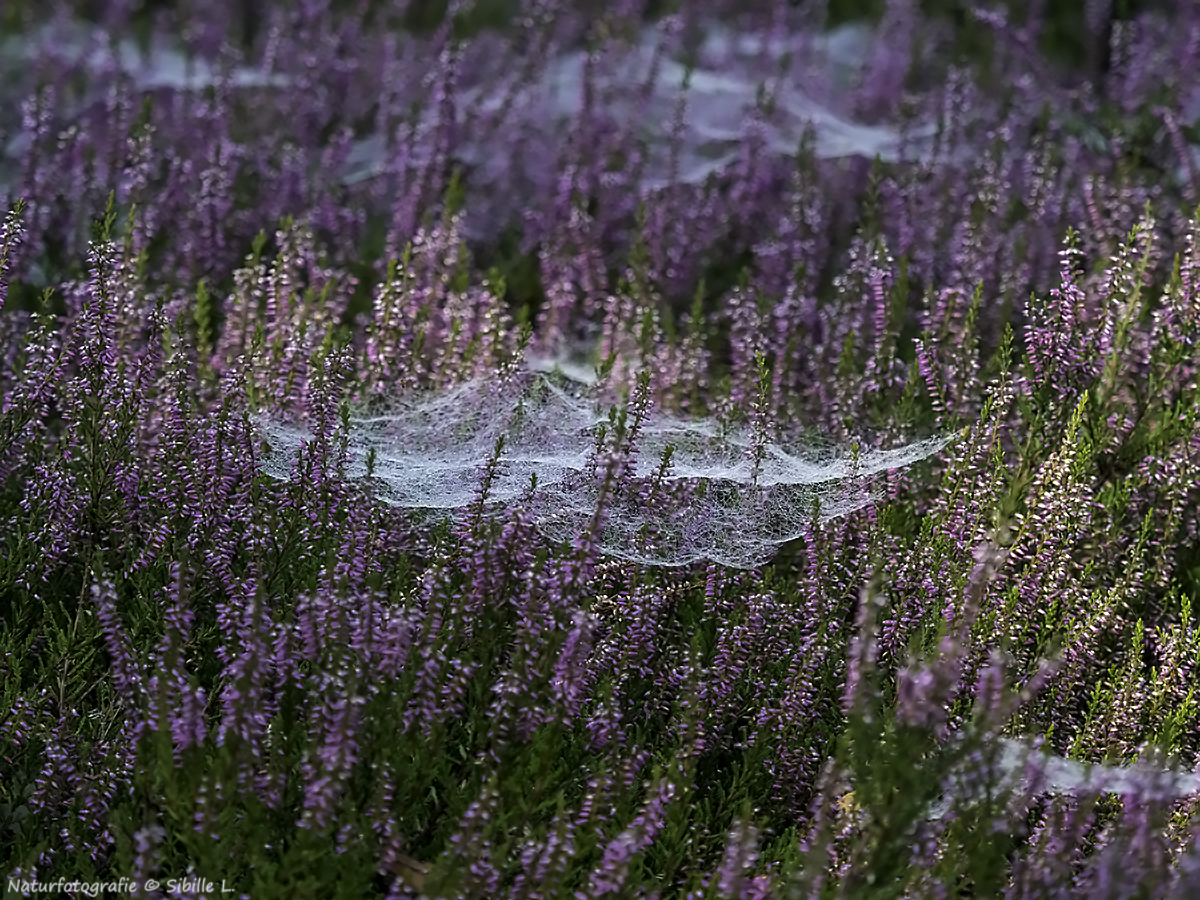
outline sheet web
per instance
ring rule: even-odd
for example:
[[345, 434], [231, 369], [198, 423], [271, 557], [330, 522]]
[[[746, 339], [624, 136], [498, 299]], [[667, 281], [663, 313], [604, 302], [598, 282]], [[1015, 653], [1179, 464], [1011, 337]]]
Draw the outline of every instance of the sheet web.
[[[364, 484], [379, 501], [417, 511], [432, 522], [474, 503], [483, 470], [501, 433], [506, 440], [485, 510], [493, 515], [521, 502], [542, 535], [553, 542], [571, 542], [589, 525], [600, 498], [607, 455], [611, 450], [613, 402], [600, 403], [595, 387], [583, 391], [555, 373], [519, 372], [509, 378], [473, 379], [438, 393], [398, 398], [384, 414], [351, 415], [346, 478]], [[947, 444], [949, 438], [931, 438], [889, 450], [852, 451], [816, 443], [767, 443], [756, 478], [752, 456], [756, 438], [749, 427], [728, 421], [686, 420], [649, 409], [636, 439], [629, 480], [609, 499], [599, 549], [608, 556], [649, 565], [680, 567], [702, 558], [735, 568], [752, 568], [768, 561], [777, 546], [801, 536], [813, 521], [824, 521], [851, 513], [877, 499], [871, 476], [927, 458]], [[300, 447], [313, 438], [311, 432], [268, 415], [259, 415], [256, 422], [270, 448], [262, 460], [262, 471], [274, 478], [289, 479]], [[674, 448], [667, 470], [661, 471], [668, 444]]]

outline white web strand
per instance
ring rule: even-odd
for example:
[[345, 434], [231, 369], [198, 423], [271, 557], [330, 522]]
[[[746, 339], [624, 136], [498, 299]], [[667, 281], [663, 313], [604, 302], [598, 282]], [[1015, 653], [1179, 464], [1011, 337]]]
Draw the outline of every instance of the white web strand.
[[[1002, 750], [998, 762], [998, 778], [993, 790], [998, 792], [1027, 791], [1033, 788], [1036, 793], [1060, 794], [1071, 793], [1096, 794], [1109, 792], [1133, 796], [1142, 801], [1170, 802], [1200, 792], [1200, 774], [1175, 771], [1147, 763], [1139, 763], [1129, 767], [1084, 763], [1040, 751], [1027, 741], [1005, 738], [1000, 741]], [[980, 780], [959, 770], [952, 773], [947, 782], [954, 784], [959, 796], [969, 802], [981, 799]], [[951, 798], [944, 798], [931, 808], [928, 818], [942, 819], [951, 809]]]
[[[802, 536], [813, 521], [826, 521], [860, 509], [874, 500], [867, 477], [921, 460], [940, 450], [950, 439], [934, 438], [891, 450], [862, 452], [858, 457], [819, 447], [767, 444], [756, 481], [749, 452], [755, 444], [751, 428], [708, 421], [686, 421], [650, 410], [642, 424], [629, 485], [609, 500], [599, 549], [608, 556], [644, 564], [676, 567], [704, 558], [734, 568], [752, 568], [767, 561], [778, 545]], [[544, 537], [557, 542], [572, 541], [588, 526], [599, 500], [605, 462], [596, 456], [598, 429], [609, 420], [591, 398], [563, 389], [557, 377], [525, 372], [508, 381], [478, 378], [431, 396], [404, 399], [386, 414], [351, 416], [346, 479], [368, 484], [379, 501], [424, 512], [430, 522], [474, 503], [483, 470], [501, 433], [506, 437], [500, 464], [487, 498], [489, 514], [521, 501]], [[298, 450], [314, 436], [304, 429], [261, 414], [256, 422], [269, 447], [261, 462], [263, 472], [275, 478], [290, 479]], [[655, 486], [668, 443], [674, 447], [670, 468]], [[368, 483], [368, 457], [375, 454]], [[536, 474], [537, 493], [528, 491]], [[610, 435], [601, 452], [612, 448]]]

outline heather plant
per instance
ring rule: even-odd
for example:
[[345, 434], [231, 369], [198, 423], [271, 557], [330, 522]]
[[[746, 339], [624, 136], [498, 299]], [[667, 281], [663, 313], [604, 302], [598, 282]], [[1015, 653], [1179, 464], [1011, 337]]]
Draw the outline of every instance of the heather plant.
[[134, 12], [127, 3], [96, 4], [84, 26], [68, 2], [0, 17], [16, 66], [0, 62], [0, 395], [1, 852], [7, 893], [30, 896], [57, 880], [132, 881], [138, 895], [279, 897], [1181, 898], [1200, 892], [1197, 501], [1200, 227], [1195, 180], [1196, 16], [1088, 17], [1084, 67], [1043, 52], [1054, 14], [983, 11], [966, 25], [891, 1], [879, 22], [846, 23], [824, 4], [518, 4], [512, 21], [453, 2], [431, 22], [385, 3], [263, 4], [249, 24], [224, 4]]

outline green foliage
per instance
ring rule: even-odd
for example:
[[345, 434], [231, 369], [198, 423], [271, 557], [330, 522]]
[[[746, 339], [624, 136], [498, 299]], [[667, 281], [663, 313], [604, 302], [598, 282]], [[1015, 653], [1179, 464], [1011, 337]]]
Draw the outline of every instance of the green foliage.
[[[357, 649], [332, 641], [278, 690], [266, 730], [262, 777], [278, 787], [278, 803], [265, 802], [244, 778], [254, 750], [235, 736], [217, 742], [222, 691], [239, 688], [222, 662], [227, 581], [195, 549], [214, 550], [214, 527], [196, 523], [167, 536], [155, 564], [133, 569], [144, 538], [127, 526], [134, 501], [117, 489], [118, 474], [132, 468], [140, 423], [132, 404], [104, 407], [102, 371], [85, 372], [74, 453], [39, 433], [0, 493], [0, 626], [0, 723], [12, 724], [36, 705], [30, 729], [0, 746], [0, 857], [28, 867], [66, 831], [80, 848], [40, 869], [41, 876], [111, 876], [131, 872], [144, 829], [162, 824], [161, 870], [198, 872], [254, 897], [384, 897], [391, 883], [376, 871], [390, 836], [403, 838], [395, 876], [419, 880], [430, 895], [484, 896], [465, 863], [486, 848], [504, 886], [513, 883], [527, 845], [565, 834], [585, 804], [596, 801], [547, 897], [582, 892], [609, 844], [632, 827], [668, 777], [678, 790], [656, 838], [632, 857], [629, 882], [673, 899], [701, 889], [698, 875], [720, 864], [731, 828], [752, 825], [764, 835], [757, 873], [776, 863], [775, 883], [809, 887], [832, 859], [850, 865], [819, 896], [898, 898], [930, 881], [962, 896], [1001, 897], [1012, 857], [1025, 849], [1021, 823], [993, 832], [1006, 799], [988, 785], [981, 803], [959, 803], [950, 825], [932, 824], [926, 813], [942, 797], [945, 773], [975, 755], [990, 768], [999, 730], [1041, 730], [1074, 758], [1129, 762], [1149, 743], [1171, 757], [1195, 759], [1200, 701], [1179, 673], [1194, 672], [1200, 652], [1196, 611], [1200, 556], [1179, 534], [1188, 483], [1143, 464], [1174, 456], [1195, 431], [1196, 388], [1173, 377], [1192, 349], [1167, 337], [1150, 350], [1145, 373], [1129, 371], [1135, 330], [1182, 286], [1179, 259], [1165, 285], [1153, 284], [1148, 229], [1138, 226], [1112, 254], [1118, 277], [1112, 346], [1094, 369], [1060, 382], [1018, 357], [1010, 308], [994, 353], [984, 330], [981, 283], [962, 303], [963, 321], [923, 336], [949, 362], [989, 384], [978, 415], [967, 416], [942, 380], [926, 386], [914, 354], [913, 297], [907, 257], [898, 262], [877, 354], [852, 330], [835, 361], [837, 382], [847, 389], [903, 360], [910, 368], [902, 390], [881, 389], [863, 398], [866, 422], [956, 429], [962, 438], [867, 517], [813, 531], [785, 548], [754, 588], [820, 616], [777, 635], [782, 646], [806, 648], [795, 663], [812, 697], [808, 715], [774, 731], [754, 720], [783, 702], [791, 659], [753, 659], [733, 683], [724, 722], [698, 701], [703, 680], [721, 675], [721, 638], [752, 621], [744, 584], [722, 574], [711, 587], [635, 566], [616, 574], [621, 591], [637, 585], [664, 601], [651, 617], [611, 613], [597, 581], [568, 590], [535, 643], [523, 639], [520, 600], [547, 593], [569, 547], [538, 547], [532, 564], [497, 552], [502, 529], [475, 508], [465, 524], [448, 519], [422, 532], [426, 548], [384, 553], [364, 581], [389, 611], [418, 621], [412, 652], [394, 678], [366, 669]], [[357, 495], [335, 503], [311, 453], [290, 483], [253, 479], [250, 518], [222, 532], [232, 578], [254, 578], [256, 609], [279, 633], [296, 621], [304, 594], [351, 602], [326, 581], [341, 561]], [[89, 592], [105, 576], [116, 578], [115, 613], [140, 666], [164, 647], [191, 689], [207, 692], [206, 740], [177, 753], [164, 708], [139, 741], [131, 771], [117, 771], [118, 736], [149, 709], [120, 695], [111, 675], [115, 659]], [[730, 330], [705, 324], [734, 286], [748, 289], [754, 254], [732, 233], [710, 248], [684, 330], [667, 308], [660, 335], [651, 308], [662, 288], [650, 279], [643, 207], [627, 281], [611, 280], [643, 306], [636, 338], [644, 365], [661, 339], [726, 351]], [[941, 685], [929, 708], [953, 725], [954, 739], [912, 719], [900, 686], [912, 672], [943, 670], [948, 640], [962, 656], [965, 685], [991, 650], [1010, 653], [1008, 677], [1026, 685], [1048, 659], [1066, 667], [1043, 700], [991, 720], [954, 684]], [[38, 817], [29, 805], [49, 750], [69, 745], [82, 770], [111, 773], [113, 856], [92, 861], [79, 796], [64, 823]], [[546, 299], [537, 255], [513, 228], [473, 257], [459, 244], [444, 287], [463, 293], [479, 270], [515, 313], [524, 344]], [[225, 321], [218, 311], [230, 284], [198, 278], [187, 313], [163, 330], [169, 373], [197, 355], [202, 382], [215, 386], [211, 356], [221, 334], [253, 328], [252, 357], [279, 365], [283, 339], [268, 346], [258, 309], [243, 322]], [[359, 708], [358, 756], [335, 793], [329, 825], [308, 826], [303, 769], [321, 754], [315, 725], [335, 674], [340, 699]], [[659, 629], [653, 648], [624, 669], [598, 667], [585, 708], [571, 721], [551, 702], [575, 612], [598, 616], [615, 654], [636, 644], [641, 628]], [[86, 487], [81, 529], [55, 563], [45, 559], [53, 500], [22, 495], [35, 472], [52, 470]], [[409, 292], [411, 246], [377, 278], [388, 222], [367, 222], [348, 318], [371, 311], [375, 291]], [[169, 564], [181, 558], [190, 567], [186, 599], [196, 623], [182, 643], [168, 636]], [[735, 374], [725, 352], [703, 394], [696, 380], [671, 388], [698, 415], [728, 396]], [[782, 801], [770, 770], [787, 751], [824, 767], [824, 777]], [[1148, 165], [1152, 119], [1117, 122], [1106, 106], [1096, 122], [1067, 123], [1081, 133], [1124, 134]], [[511, 675], [524, 693], [516, 705], [548, 713], [527, 729], [497, 727], [496, 684]], [[970, 551], [984, 537], [1012, 550], [994, 586], [973, 584]], [[756, 353], [751, 415], [762, 438], [778, 358]], [[881, 184], [893, 172], [877, 161], [854, 234], [879, 237]], [[455, 322], [434, 373], [447, 378], [481, 352]], [[100, 243], [132, 234], [138, 207], [120, 208], [112, 194], [93, 234]], [[459, 38], [509, 18], [510, 2], [473, 5], [454, 26]], [[451, 687], [461, 692], [462, 713], [424, 726], [413, 710]], [[613, 705], [627, 743], [598, 751], [587, 721]], [[1048, 34], [1069, 58], [1092, 52], [1064, 34], [1076, 12], [1051, 3]], [[249, 268], [281, 269], [285, 250], [263, 231], [250, 244]], [[346, 322], [317, 332], [310, 367], [324, 376]], [[0, 460], [22, 435], [34, 411], [20, 408], [0, 418]], [[598, 440], [619, 448], [631, 438], [626, 411], [614, 409]], [[410, 7], [404, 26], [421, 31], [443, 19], [446, 3]], [[330, 293], [295, 284], [291, 301], [317, 319]], [[939, 837], [946, 851], [926, 872], [913, 867], [913, 846]], [[442, 225], [462, 206], [466, 183], [455, 173], [443, 191]], [[40, 259], [52, 277], [83, 271], [46, 243]], [[425, 358], [429, 303], [413, 321], [413, 365]], [[873, 2], [833, 4], [832, 21], [883, 11]], [[249, 376], [247, 404], [262, 405], [272, 376], [265, 370]], [[161, 245], [152, 240], [135, 261], [139, 278], [152, 277]], [[38, 341], [52, 334], [52, 292], [44, 291]], [[859, 682], [844, 712], [848, 645]], [[13, 284], [9, 304], [33, 303], [33, 285]], [[115, 303], [115, 288], [101, 271], [97, 303]], [[948, 610], [929, 603], [925, 578], [952, 601]], [[199, 422], [198, 402], [178, 397], [189, 428]], [[24, 15], [17, 3], [1, 13], [0, 30]], [[371, 333], [391, 335], [403, 326], [384, 318]], [[701, 727], [722, 737], [694, 750]], [[424, 669], [431, 659], [454, 662], [456, 671]], [[602, 380], [613, 374], [615, 353], [597, 367]], [[19, 353], [11, 376], [19, 380], [30, 361]], [[164, 504], [147, 517], [182, 518]], [[1002, 213], [1015, 221], [1031, 213], [1015, 205]], [[669, 690], [662, 673], [685, 672]]]

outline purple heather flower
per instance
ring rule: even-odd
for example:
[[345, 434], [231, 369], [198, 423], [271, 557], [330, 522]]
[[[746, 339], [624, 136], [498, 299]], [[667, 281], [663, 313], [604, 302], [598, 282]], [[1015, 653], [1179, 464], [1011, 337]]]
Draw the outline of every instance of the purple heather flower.
[[650, 788], [650, 797], [630, 826], [607, 844], [598, 867], [592, 875], [589, 891], [585, 896], [597, 897], [621, 891], [629, 875], [629, 865], [634, 856], [646, 850], [657, 836], [665, 821], [666, 807], [675, 799], [678, 789], [668, 776], [664, 776]]
[[728, 837], [723, 861], [717, 873], [719, 895], [730, 900], [740, 900], [750, 894], [750, 889], [755, 886], [755, 880], [746, 878], [746, 870], [753, 870], [759, 854], [758, 843], [758, 831], [752, 824], [739, 820], [735, 824]]

